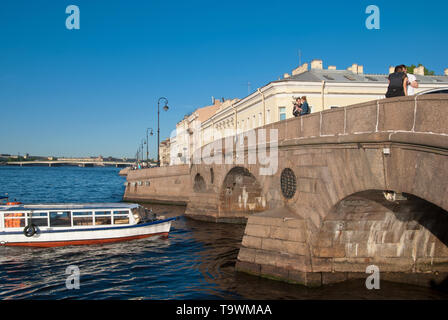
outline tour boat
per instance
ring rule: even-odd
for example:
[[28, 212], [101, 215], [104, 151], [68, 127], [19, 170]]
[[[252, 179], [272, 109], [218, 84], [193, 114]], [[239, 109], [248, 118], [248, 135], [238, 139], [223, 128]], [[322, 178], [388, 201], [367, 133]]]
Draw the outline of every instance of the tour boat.
[[24, 204], [16, 202], [6, 202], [0, 205], [0, 245], [11, 246], [49, 247], [109, 243], [158, 236], [168, 236], [173, 218], [156, 217], [152, 212], [137, 204], [116, 203], [58, 204]]

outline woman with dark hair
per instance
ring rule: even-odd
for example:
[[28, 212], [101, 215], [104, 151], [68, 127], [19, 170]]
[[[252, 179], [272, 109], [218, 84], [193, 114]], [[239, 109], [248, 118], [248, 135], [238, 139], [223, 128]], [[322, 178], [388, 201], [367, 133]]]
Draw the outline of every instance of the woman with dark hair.
[[386, 93], [386, 98], [402, 96], [406, 96], [407, 94], [407, 90], [408, 78], [405, 72], [403, 72], [403, 68], [400, 66], [396, 66], [394, 71], [395, 72], [390, 74], [388, 78], [389, 80], [389, 84], [388, 89]]
[[298, 97], [294, 103], [293, 109], [293, 113], [294, 117], [298, 117], [300, 114], [302, 110], [301, 106], [302, 104], [300, 97]]

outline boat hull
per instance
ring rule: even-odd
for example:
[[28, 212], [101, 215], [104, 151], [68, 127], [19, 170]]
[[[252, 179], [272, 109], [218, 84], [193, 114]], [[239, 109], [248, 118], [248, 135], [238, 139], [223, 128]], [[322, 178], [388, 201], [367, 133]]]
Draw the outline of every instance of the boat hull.
[[74, 229], [72, 228], [46, 228], [42, 230], [38, 230], [36, 234], [31, 237], [26, 237], [22, 231], [0, 232], [0, 244], [4, 246], [42, 247], [52, 247], [76, 245], [86, 245], [110, 243], [126, 241], [151, 237], [167, 237], [170, 230], [172, 219], [168, 219], [153, 222], [134, 225], [113, 227], [87, 227]]

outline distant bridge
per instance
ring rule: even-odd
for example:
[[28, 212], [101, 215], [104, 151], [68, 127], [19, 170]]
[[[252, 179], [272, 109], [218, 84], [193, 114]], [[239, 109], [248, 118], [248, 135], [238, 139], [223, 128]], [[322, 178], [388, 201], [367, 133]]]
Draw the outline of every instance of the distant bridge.
[[132, 166], [134, 162], [104, 161], [96, 161], [62, 160], [54, 160], [42, 161], [38, 160], [36, 161], [11, 161], [7, 162], [7, 165], [20, 166], [20, 167], [25, 166], [47, 166], [51, 167], [62, 166], [69, 166], [90, 167], [103, 167], [108, 166], [121, 167], [125, 167]]

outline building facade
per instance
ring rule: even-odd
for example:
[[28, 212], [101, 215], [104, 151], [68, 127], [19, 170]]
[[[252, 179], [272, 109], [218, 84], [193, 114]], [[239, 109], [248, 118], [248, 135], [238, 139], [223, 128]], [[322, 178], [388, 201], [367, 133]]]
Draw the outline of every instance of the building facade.
[[171, 144], [170, 138], [168, 138], [166, 139], [160, 143], [159, 149], [160, 165], [161, 166], [165, 166], [170, 165], [170, 142]]

